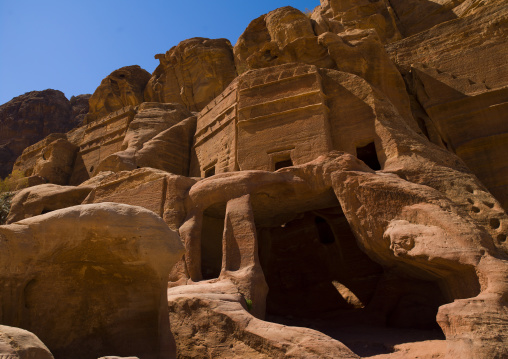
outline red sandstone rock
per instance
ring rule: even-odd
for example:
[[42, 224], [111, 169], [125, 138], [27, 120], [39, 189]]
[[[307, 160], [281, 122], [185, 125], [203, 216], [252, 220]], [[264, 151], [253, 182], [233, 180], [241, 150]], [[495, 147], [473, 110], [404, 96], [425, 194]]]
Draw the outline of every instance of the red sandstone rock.
[[42, 91], [33, 91], [17, 97], [6, 103], [0, 106], [0, 177], [5, 177], [12, 171], [12, 167], [16, 159], [22, 152], [27, 147], [42, 139], [52, 133], [64, 133], [72, 129], [75, 125], [73, 118], [71, 105], [62, 92], [50, 89]]
[[182, 256], [182, 246], [176, 232], [170, 230], [162, 220], [153, 213], [140, 207], [109, 203], [76, 206], [59, 210], [0, 227], [1, 285], [2, 308], [11, 308], [0, 312], [1, 323], [16, 324], [33, 332], [43, 340], [57, 357], [92, 358], [114, 352], [123, 355], [135, 355], [146, 358], [157, 358], [164, 350], [160, 344], [165, 328], [158, 322], [168, 315], [164, 303], [167, 277], [171, 267]]
[[70, 99], [70, 103], [72, 107], [72, 111], [74, 120], [77, 126], [83, 125], [85, 118], [89, 111], [89, 100], [92, 94], [82, 94], [84, 95], [72, 96]]
[[[165, 104], [146, 102], [140, 105], [137, 113], [128, 125], [121, 146], [121, 151], [113, 153], [108, 156], [102, 152], [99, 161], [95, 166], [92, 176], [102, 171], [110, 171], [130, 170], [142, 167], [151, 167], [182, 175], [188, 175], [189, 169], [189, 155], [195, 127], [195, 117], [181, 104]], [[107, 146], [111, 148], [111, 142]]]
[[178, 103], [182, 104], [191, 111], [199, 111], [223, 91], [236, 76], [236, 72], [231, 44], [227, 39], [194, 38], [183, 41], [163, 54], [159, 54], [154, 57], [160, 61], [160, 65], [156, 69], [146, 87], [145, 94], [146, 101], [169, 103]]
[[25, 330], [17, 328], [5, 326], [1, 325], [0, 328], [0, 357], [8, 359], [53, 359], [53, 356], [48, 349], [39, 339], [36, 335]]
[[[243, 297], [236, 291], [236, 287], [230, 282], [224, 281], [219, 283], [191, 285], [169, 289], [168, 294], [171, 329], [174, 334], [177, 345], [177, 352], [179, 357], [202, 357], [217, 356], [228, 358], [343, 358], [347, 359], [360, 358], [341, 343], [323, 334], [307, 328], [289, 327], [273, 323], [264, 322], [247, 313]], [[225, 349], [220, 349], [213, 343], [222, 342]]]
[[147, 83], [150, 78], [150, 74], [145, 70], [136, 65], [132, 66], [126, 66], [114, 71], [100, 82], [101, 83], [89, 100], [89, 112], [85, 119], [85, 123], [90, 123], [108, 115], [127, 106], [136, 106], [144, 101], [143, 92]]
[[20, 191], [13, 197], [9, 214], [6, 224], [10, 224], [28, 218], [53, 211], [81, 204], [91, 191], [93, 187], [85, 186], [78, 187], [68, 186], [60, 186], [52, 184], [42, 184], [24, 189]]
[[315, 28], [320, 32], [327, 31], [331, 31], [336, 33], [358, 29], [374, 29], [383, 43], [390, 43], [401, 39], [402, 37], [396, 24], [396, 20], [397, 16], [394, 12], [390, 1], [344, 0], [322, 0], [321, 5], [316, 8], [312, 14], [312, 19], [317, 22]]
[[314, 65], [318, 68], [339, 69], [337, 70], [353, 73], [362, 77], [385, 93], [388, 98], [410, 125], [414, 125], [409, 102], [404, 82], [399, 72], [387, 55], [379, 36], [374, 29], [360, 27], [359, 29], [345, 30], [335, 33], [330, 29], [325, 29], [319, 32], [315, 32], [312, 27], [312, 21], [298, 10], [291, 7], [285, 7], [273, 11], [253, 21], [240, 37], [234, 49], [237, 67], [240, 74], [249, 69], [264, 68], [292, 62], [304, 63]]
[[68, 141], [65, 134], [51, 134], [43, 140], [25, 149], [20, 157], [16, 160], [13, 170], [18, 171], [28, 177], [29, 181], [34, 178], [40, 178], [45, 183], [51, 183], [63, 185], [67, 184], [72, 174], [78, 147]]
[[[405, 75], [411, 90], [428, 117], [428, 133], [436, 133], [430, 138], [436, 143], [454, 152], [465, 161], [468, 166], [497, 198], [505, 210], [508, 208], [508, 159], [504, 154], [508, 151], [507, 142], [508, 130], [505, 119], [508, 97], [506, 86], [508, 75], [506, 36], [507, 26], [505, 21], [508, 11], [504, 1], [492, 1], [470, 7], [466, 16], [461, 16], [414, 35], [387, 47], [389, 54]], [[466, 1], [452, 10], [456, 11], [472, 2]]]
[[[504, 167], [504, 118], [506, 98], [505, 23], [506, 7], [502, 1], [417, 2], [323, 0], [310, 17], [291, 7], [277, 9], [252, 21], [233, 49], [238, 77], [227, 40], [189, 39], [159, 57], [161, 62], [145, 89], [143, 98], [130, 92], [130, 83], [118, 89], [107, 84], [95, 93], [97, 120], [67, 134], [44, 140], [23, 154], [18, 166], [34, 173], [31, 181], [44, 180], [41, 174], [65, 167], [62, 162], [42, 158], [65, 141], [79, 147], [70, 182], [80, 187], [45, 185], [23, 190], [14, 197], [10, 222], [80, 203], [116, 202], [143, 207], [148, 210], [131, 219], [143, 229], [128, 227], [133, 235], [146, 234], [146, 223], [164, 223], [179, 234], [186, 250], [183, 258], [174, 258], [167, 289], [169, 313], [160, 310], [163, 355], [183, 357], [259, 358], [288, 357], [493, 359], [507, 357], [508, 229]], [[67, 212], [62, 210], [16, 223], [54, 223]], [[11, 230], [13, 225], [1, 228], [10, 237], [25, 240], [34, 234]], [[116, 346], [114, 353], [144, 357], [138, 352]], [[154, 332], [136, 341], [141, 347], [154, 342]], [[71, 226], [82, 222], [71, 220], [54, 234], [59, 238]], [[90, 224], [94, 232], [119, 228]], [[116, 111], [102, 116], [109, 100]], [[5, 281], [11, 283], [18, 273], [7, 272]], [[96, 349], [91, 358], [106, 354]], [[201, 110], [195, 117], [187, 110]], [[97, 301], [98, 309], [109, 302]], [[139, 279], [153, 278], [144, 272]]]

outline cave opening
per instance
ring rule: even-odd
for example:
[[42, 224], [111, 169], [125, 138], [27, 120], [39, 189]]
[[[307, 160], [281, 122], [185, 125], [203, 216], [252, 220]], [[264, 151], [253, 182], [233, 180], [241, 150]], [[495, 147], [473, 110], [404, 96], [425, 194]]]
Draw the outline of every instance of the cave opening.
[[276, 171], [282, 168], [289, 167], [293, 166], [293, 163], [291, 159], [289, 158], [275, 162], [274, 167], [275, 171]]
[[206, 280], [218, 278], [220, 274], [222, 266], [222, 241], [224, 229], [225, 217], [225, 205], [224, 208], [211, 207], [204, 211], [203, 218], [203, 230], [201, 236], [201, 268], [202, 278]]
[[211, 176], [215, 175], [215, 166], [213, 166], [211, 167], [206, 170], [205, 171], [205, 178], [211, 177]]
[[278, 226], [258, 228], [259, 254], [261, 264], [269, 290], [266, 302], [266, 320], [286, 325], [305, 327], [315, 329], [342, 342], [359, 355], [366, 356], [392, 352], [392, 348], [384, 344], [384, 340], [406, 342], [445, 338], [436, 321], [438, 307], [446, 302], [439, 287], [435, 282], [406, 277], [388, 271], [367, 256], [360, 248], [346, 218], [339, 207], [298, 214], [297, 218]]
[[378, 171], [376, 170], [381, 170], [381, 165], [378, 158], [376, 148], [374, 142], [371, 142], [366, 145], [362, 147], [357, 147], [356, 150], [357, 154], [357, 158], [361, 160], [368, 166], [373, 170]]

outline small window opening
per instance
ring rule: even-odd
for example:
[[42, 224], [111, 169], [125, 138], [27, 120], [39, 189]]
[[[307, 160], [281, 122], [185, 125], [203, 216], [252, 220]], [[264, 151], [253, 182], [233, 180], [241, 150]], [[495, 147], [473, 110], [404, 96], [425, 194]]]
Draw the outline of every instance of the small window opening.
[[357, 153], [357, 158], [361, 160], [368, 166], [372, 169], [376, 171], [381, 170], [381, 166], [378, 159], [376, 150], [374, 142], [372, 142], [362, 147], [357, 147], [356, 151]]
[[324, 244], [330, 244], [335, 242], [335, 237], [331, 228], [327, 221], [324, 218], [317, 216], [315, 218], [315, 224], [317, 228], [320, 242]]
[[205, 171], [205, 178], [211, 177], [211, 176], [215, 175], [215, 166], [212, 166], [212, 167], [206, 170]]
[[94, 166], [91, 166], [89, 170], [89, 171], [91, 174], [94, 170]]
[[293, 163], [291, 159], [287, 159], [280, 161], [276, 162], [274, 168], [275, 166], [275, 171], [280, 169], [282, 168], [289, 167], [293, 166]]

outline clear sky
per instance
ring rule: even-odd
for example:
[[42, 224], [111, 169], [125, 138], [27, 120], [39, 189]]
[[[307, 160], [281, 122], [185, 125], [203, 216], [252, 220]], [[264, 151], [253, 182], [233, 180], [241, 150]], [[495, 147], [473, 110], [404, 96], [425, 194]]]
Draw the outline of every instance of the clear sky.
[[68, 97], [84, 93], [93, 93], [104, 77], [119, 67], [137, 64], [151, 73], [158, 64], [153, 55], [163, 53], [181, 41], [193, 37], [226, 38], [234, 45], [251, 20], [274, 9], [289, 5], [301, 10], [312, 9], [319, 4], [319, 0], [199, 0], [188, 1], [161, 0], [0, 0], [0, 105], [25, 92], [50, 88], [62, 91]]

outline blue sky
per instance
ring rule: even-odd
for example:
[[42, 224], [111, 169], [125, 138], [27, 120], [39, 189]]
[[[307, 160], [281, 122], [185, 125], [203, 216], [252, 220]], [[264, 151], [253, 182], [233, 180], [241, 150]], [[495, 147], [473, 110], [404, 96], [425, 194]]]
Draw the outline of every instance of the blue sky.
[[289, 5], [301, 10], [312, 9], [319, 4], [319, 0], [256, 0], [252, 1], [238, 0], [200, 0], [188, 1], [166, 0], [86, 0], [0, 0], [0, 105], [10, 100], [14, 97], [29, 91], [51, 88], [62, 91], [69, 98], [73, 95], [93, 92], [105, 76], [120, 67], [137, 64], [151, 73], [158, 64], [153, 55], [163, 53], [183, 40], [192, 37], [227, 38], [234, 45], [251, 20], [276, 8]]

